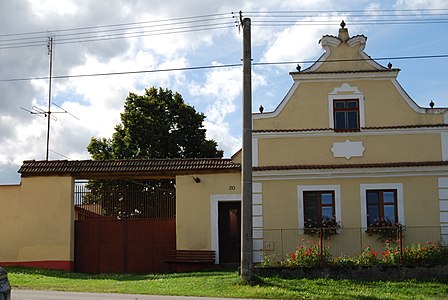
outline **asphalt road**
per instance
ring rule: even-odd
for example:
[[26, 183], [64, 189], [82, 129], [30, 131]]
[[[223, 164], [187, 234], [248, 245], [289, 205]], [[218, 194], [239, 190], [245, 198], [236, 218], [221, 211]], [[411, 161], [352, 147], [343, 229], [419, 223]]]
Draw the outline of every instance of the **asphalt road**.
[[197, 297], [171, 296], [146, 295], [128, 294], [117, 294], [95, 293], [71, 292], [46, 291], [26, 290], [21, 290], [13, 289], [11, 295], [11, 300], [101, 300], [108, 299], [115, 300], [113, 299], [128, 300], [238, 300], [234, 298], [219, 298]]

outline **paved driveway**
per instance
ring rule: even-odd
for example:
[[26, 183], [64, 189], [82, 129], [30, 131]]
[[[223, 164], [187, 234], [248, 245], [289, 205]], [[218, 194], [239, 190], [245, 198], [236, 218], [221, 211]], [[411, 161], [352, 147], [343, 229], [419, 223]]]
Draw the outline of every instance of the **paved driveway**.
[[217, 298], [195, 297], [171, 296], [158, 296], [148, 295], [126, 294], [112, 294], [96, 293], [68, 292], [46, 291], [22, 290], [12, 289], [11, 300], [102, 300], [106, 299], [133, 300], [237, 300], [234, 298]]

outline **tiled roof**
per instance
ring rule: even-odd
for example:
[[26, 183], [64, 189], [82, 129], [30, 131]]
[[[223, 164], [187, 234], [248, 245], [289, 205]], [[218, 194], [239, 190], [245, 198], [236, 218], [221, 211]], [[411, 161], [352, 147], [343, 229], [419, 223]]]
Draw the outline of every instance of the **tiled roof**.
[[94, 160], [72, 161], [67, 160], [41, 161], [29, 160], [24, 162], [18, 172], [22, 174], [22, 177], [33, 176], [70, 175], [76, 177], [84, 176], [89, 177], [98, 177], [137, 176], [149, 176], [172, 177], [176, 175], [218, 172], [234, 172], [240, 170], [240, 165], [233, 163], [231, 159], [208, 158], [202, 159], [173, 159], [131, 160]]
[[353, 169], [362, 168], [388, 168], [411, 167], [439, 166], [448, 166], [448, 161], [427, 161], [425, 162], [403, 162], [381, 163], [376, 163], [354, 164], [339, 164], [317, 165], [289, 165], [267, 166], [261, 166], [252, 168], [255, 171], [260, 171], [283, 170], [288, 170], [321, 169], [344, 169], [355, 168]]
[[[105, 178], [133, 177], [172, 178], [176, 175], [214, 173], [239, 172], [241, 168], [240, 164], [233, 163], [231, 159], [157, 159], [155, 160], [112, 160], [96, 161], [92, 160], [76, 161], [58, 160], [60, 161], [25, 161], [19, 171], [23, 177], [32, 176], [68, 175], [79, 178]], [[321, 169], [381, 168], [418, 167], [441, 166], [448, 166], [448, 161], [426, 161], [422, 162], [401, 162], [379, 163], [351, 164], [281, 165], [253, 167], [253, 171], [292, 170]]]
[[[362, 127], [361, 130], [395, 129], [403, 129], [426, 128], [439, 128], [448, 127], [448, 124], [426, 124], [422, 125], [406, 125], [388, 126], [366, 127]], [[334, 129], [330, 128], [307, 128], [303, 129], [281, 129], [259, 130], [253, 130], [254, 133], [259, 133], [280, 132], [299, 132], [322, 131], [334, 131]], [[346, 131], [335, 131], [338, 132], [356, 132], [358, 131], [348, 130]]]

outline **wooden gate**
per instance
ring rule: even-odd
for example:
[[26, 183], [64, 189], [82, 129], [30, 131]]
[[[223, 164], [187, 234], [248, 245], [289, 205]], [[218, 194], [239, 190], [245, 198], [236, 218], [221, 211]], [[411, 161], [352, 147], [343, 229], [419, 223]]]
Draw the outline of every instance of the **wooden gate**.
[[163, 258], [169, 250], [176, 250], [175, 219], [127, 219], [125, 220], [81, 220], [75, 222], [75, 271], [89, 273], [158, 273], [168, 271], [167, 267], [163, 262]]
[[126, 181], [84, 181], [75, 186], [75, 271], [89, 273], [158, 273], [168, 271], [167, 266], [163, 263], [163, 259], [169, 250], [176, 250], [175, 205], [175, 188], [172, 180], [146, 182]]

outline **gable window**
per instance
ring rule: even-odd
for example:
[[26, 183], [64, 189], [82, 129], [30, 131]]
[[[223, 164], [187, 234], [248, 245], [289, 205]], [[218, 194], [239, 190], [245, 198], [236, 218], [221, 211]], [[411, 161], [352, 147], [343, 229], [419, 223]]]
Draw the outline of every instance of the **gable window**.
[[360, 130], [359, 119], [359, 99], [342, 99], [340, 100], [334, 100], [333, 104], [334, 120], [334, 129], [337, 131], [356, 130]]
[[367, 190], [366, 193], [367, 221], [367, 225], [372, 226], [381, 220], [393, 223], [397, 223], [399, 221], [398, 219], [397, 190]]
[[303, 191], [304, 224], [305, 228], [317, 227], [321, 227], [323, 221], [335, 220], [335, 199], [333, 191]]
[[365, 127], [364, 104], [364, 94], [358, 88], [347, 83], [343, 83], [340, 87], [335, 87], [328, 95], [329, 128], [333, 128], [336, 132], [353, 131], [360, 131], [361, 128]]

